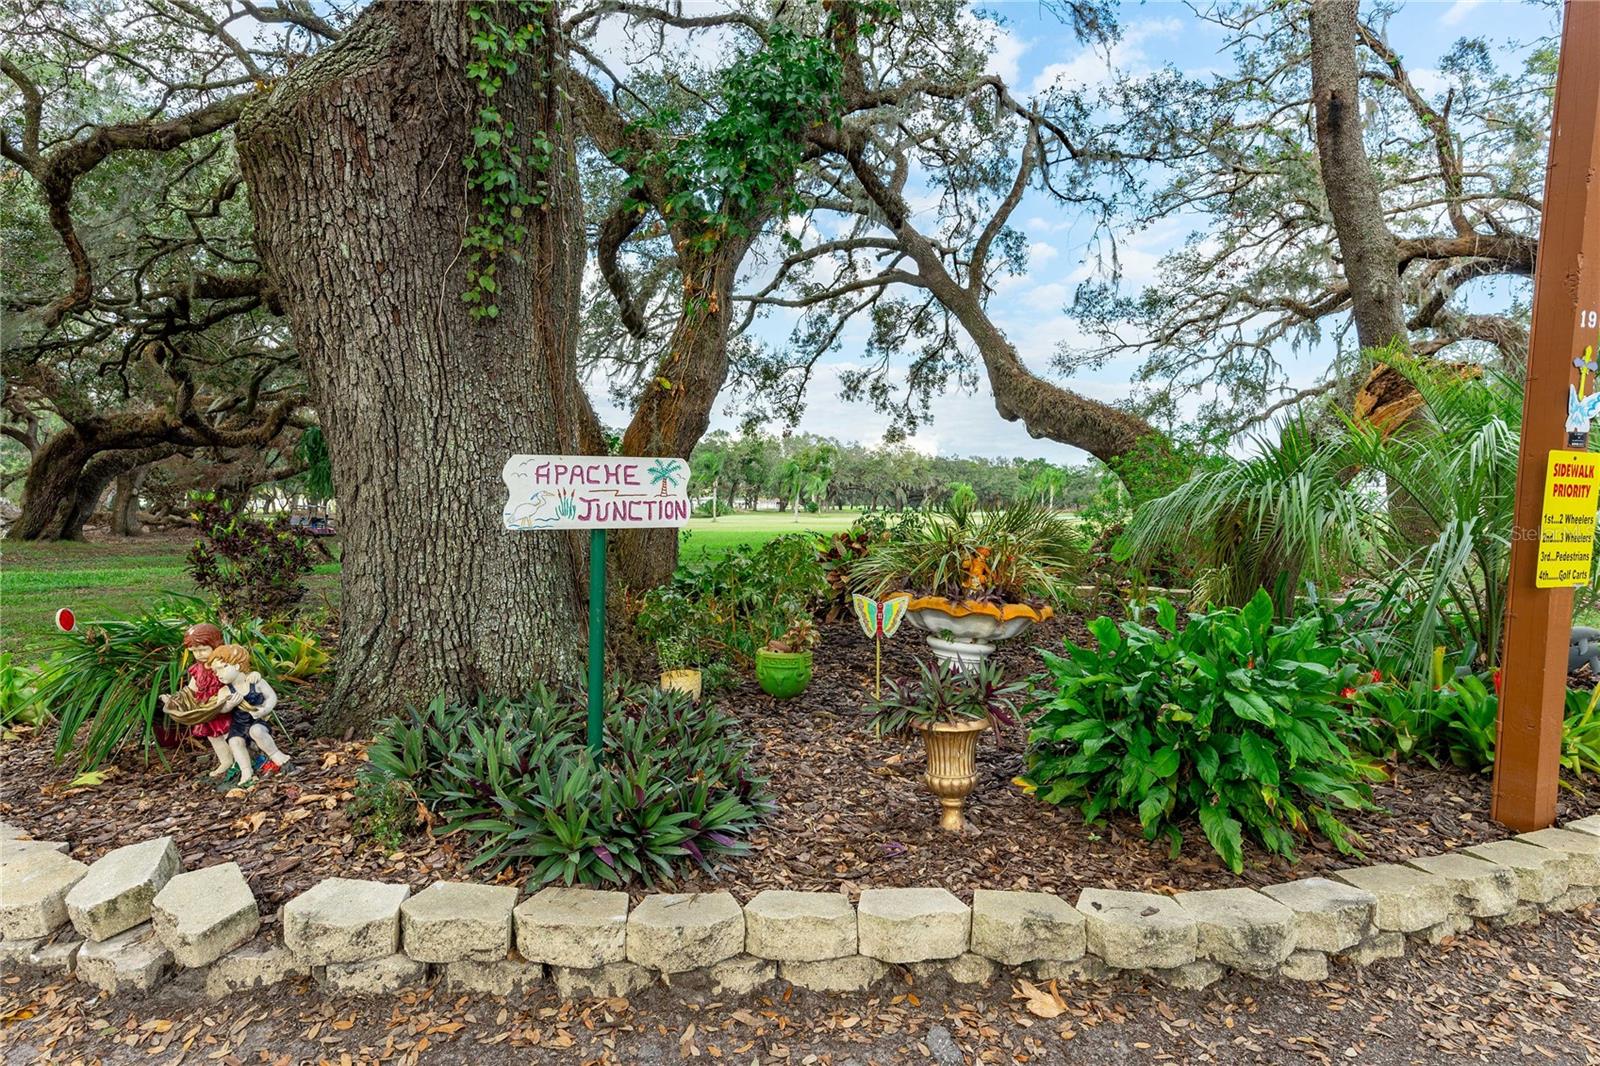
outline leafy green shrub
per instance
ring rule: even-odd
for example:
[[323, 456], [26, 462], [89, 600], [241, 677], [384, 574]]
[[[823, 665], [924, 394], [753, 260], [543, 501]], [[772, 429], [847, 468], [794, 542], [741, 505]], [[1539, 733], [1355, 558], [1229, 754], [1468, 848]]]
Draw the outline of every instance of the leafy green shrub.
[[1561, 763], [1573, 774], [1600, 773], [1600, 690], [1569, 689], [1566, 695]]
[[684, 653], [706, 666], [721, 662], [747, 665], [754, 661], [755, 651], [784, 636], [828, 600], [828, 587], [813, 538], [805, 533], [778, 537], [754, 549], [742, 547], [721, 558], [696, 560], [681, 565], [672, 582], [649, 591], [640, 600], [636, 623], [639, 634], [659, 647], [666, 643], [685, 649]]
[[[156, 741], [160, 695], [175, 692], [185, 681], [182, 641], [185, 630], [195, 622], [218, 621], [210, 605], [195, 597], [168, 596], [144, 614], [88, 623], [53, 637], [53, 654], [39, 670], [36, 698], [56, 716], [58, 732], [54, 758], [61, 760], [76, 747], [80, 770], [90, 770], [105, 762], [126, 745], [149, 749]], [[328, 660], [316, 637], [252, 619], [237, 625], [221, 624], [226, 639], [251, 649], [254, 668], [273, 683], [304, 681], [318, 674]]]
[[385, 850], [391, 852], [403, 849], [408, 835], [418, 827], [416, 803], [406, 782], [383, 774], [367, 773], [361, 776], [354, 791], [350, 811], [355, 822]]
[[36, 689], [39, 671], [21, 666], [7, 653], [0, 653], [0, 727], [8, 726], [15, 722], [34, 726], [48, 716], [48, 708], [39, 699]]
[[[1437, 691], [1431, 712], [1437, 730], [1439, 748], [1454, 764], [1473, 771], [1485, 771], [1494, 765], [1497, 743], [1498, 696], [1491, 680], [1469, 675], [1455, 679]], [[1595, 706], [1595, 694], [1589, 690], [1571, 689], [1566, 692], [1560, 761], [1573, 774], [1600, 773], [1600, 707]]]
[[398, 782], [439, 821], [439, 834], [462, 833], [479, 849], [472, 863], [498, 869], [526, 863], [531, 883], [651, 883], [672, 877], [687, 862], [711, 869], [718, 857], [742, 854], [749, 848], [743, 839], [770, 807], [763, 782], [749, 774], [748, 749], [735, 719], [711, 707], [693, 705], [681, 694], [642, 689], [629, 692], [607, 707], [603, 749], [598, 761], [586, 746], [583, 700], [542, 687], [521, 700], [461, 705], [438, 700], [388, 721], [369, 749], [364, 787], [379, 795]]
[[1498, 698], [1479, 677], [1469, 675], [1455, 679], [1436, 693], [1431, 713], [1437, 724], [1438, 742], [1442, 750], [1455, 765], [1474, 771], [1486, 769], [1494, 763], [1497, 733]]
[[1372, 806], [1366, 779], [1378, 773], [1351, 753], [1340, 735], [1346, 716], [1342, 701], [1355, 669], [1339, 665], [1339, 650], [1320, 644], [1315, 620], [1275, 627], [1271, 596], [1261, 590], [1245, 606], [1192, 615], [1180, 630], [1172, 603], [1159, 599], [1154, 605], [1156, 628], [1102, 617], [1089, 624], [1097, 643], [1093, 649], [1066, 643], [1066, 655], [1044, 654], [1052, 692], [1044, 697], [1030, 739], [1025, 785], [1047, 803], [1077, 802], [1089, 820], [1116, 809], [1136, 814], [1149, 840], [1166, 834], [1175, 854], [1181, 843], [1180, 821], [1195, 815], [1215, 851], [1236, 872], [1243, 868], [1243, 834], [1248, 831], [1272, 852], [1293, 858], [1296, 835], [1317, 830], [1343, 852], [1354, 853], [1357, 839], [1335, 812]]
[[868, 513], [857, 517], [849, 528], [821, 539], [817, 546], [817, 558], [832, 596], [822, 612], [829, 621], [846, 616], [850, 611], [853, 575], [856, 565], [878, 546], [892, 537], [890, 520], [881, 513]]
[[258, 519], [234, 513], [228, 504], [203, 495], [190, 501], [193, 517], [197, 520], [200, 534], [186, 558], [187, 570], [197, 587], [215, 597], [218, 616], [227, 621], [254, 618], [277, 619], [290, 616], [306, 593], [304, 579], [315, 566], [313, 543], [280, 527], [275, 519]]
[[1406, 685], [1384, 682], [1381, 670], [1372, 670], [1370, 682], [1357, 685], [1345, 729], [1345, 738], [1367, 753], [1381, 758], [1401, 760], [1417, 757], [1432, 761], [1439, 727], [1436, 695], [1428, 683], [1418, 680]]

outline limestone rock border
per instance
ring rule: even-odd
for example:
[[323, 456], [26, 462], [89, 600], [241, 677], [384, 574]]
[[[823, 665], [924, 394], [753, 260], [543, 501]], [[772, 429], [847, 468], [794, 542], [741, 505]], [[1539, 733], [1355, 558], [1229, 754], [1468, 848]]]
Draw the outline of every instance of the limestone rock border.
[[[331, 993], [387, 995], [436, 979], [451, 989], [513, 996], [548, 979], [567, 998], [617, 996], [663, 981], [686, 995], [744, 995], [776, 980], [819, 992], [864, 991], [900, 964], [919, 980], [940, 975], [960, 985], [1023, 977], [1093, 982], [1132, 972], [1184, 988], [1202, 988], [1232, 971], [1260, 978], [1315, 982], [1329, 979], [1331, 961], [1356, 967], [1405, 954], [1409, 938], [1435, 945], [1481, 920], [1498, 929], [1600, 901], [1600, 814], [1554, 828], [1395, 864], [1374, 864], [1254, 889], [1239, 887], [1167, 895], [1085, 887], [1074, 901], [1048, 893], [976, 891], [970, 908], [942, 888], [866, 889], [858, 906], [839, 893], [766, 892], [741, 905], [730, 893], [654, 894], [632, 908], [625, 893], [546, 888], [513, 907], [513, 890], [441, 884], [410, 898], [407, 886], [329, 878], [284, 905], [288, 944], [238, 943], [232, 927], [175, 938], [166, 904], [192, 885], [237, 878], [238, 910], [253, 919], [253, 900], [236, 869], [209, 868], [176, 877], [155, 906], [155, 922], [80, 941], [61, 898], [80, 880], [111, 882], [127, 864], [125, 847], [86, 867], [66, 857], [59, 842], [10, 849], [0, 868], [0, 900], [30, 892], [42, 866], [63, 869], [44, 900], [0, 942], [0, 961], [9, 970], [73, 973], [111, 993], [147, 991], [179, 971], [203, 978], [183, 983], [216, 998], [309, 974]], [[151, 882], [170, 876], [162, 841], [133, 847], [164, 854], [160, 869], [128, 880], [142, 908]], [[0, 821], [0, 839], [28, 844], [27, 834]], [[189, 950], [200, 936], [210, 936], [211, 950]]]

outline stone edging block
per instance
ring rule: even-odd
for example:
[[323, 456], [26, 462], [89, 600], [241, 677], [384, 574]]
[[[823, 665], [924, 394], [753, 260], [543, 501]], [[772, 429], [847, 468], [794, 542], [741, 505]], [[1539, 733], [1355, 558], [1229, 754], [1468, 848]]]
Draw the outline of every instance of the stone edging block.
[[856, 911], [847, 897], [838, 893], [766, 890], [759, 893], [744, 906], [746, 938], [745, 951], [756, 957], [783, 962], [814, 962], [854, 955], [858, 944]]
[[68, 916], [79, 933], [90, 940], [105, 940], [149, 921], [154, 897], [182, 868], [181, 858], [171, 837], [167, 836], [114, 849], [92, 864], [83, 878], [66, 894], [65, 901]]
[[626, 935], [629, 901], [626, 893], [570, 887], [550, 886], [518, 904], [513, 912], [517, 950], [527, 960], [557, 967], [588, 970], [626, 959]]
[[971, 946], [973, 952], [1009, 966], [1038, 961], [1071, 961], [1081, 958], [1086, 950], [1086, 920], [1083, 914], [1059, 897], [1049, 893], [976, 889], [973, 897]]
[[1334, 878], [1372, 893], [1376, 898], [1376, 927], [1381, 932], [1417, 932], [1440, 923], [1451, 915], [1452, 893], [1449, 882], [1417, 869], [1391, 863], [1334, 872]]
[[730, 893], [724, 891], [715, 893], [657, 894], [649, 896], [631, 912], [627, 920], [626, 953], [628, 961], [669, 974], [708, 967], [743, 952], [745, 941], [745, 919], [741, 907]]
[[285, 904], [282, 911], [284, 945], [303, 962], [312, 965], [354, 963], [384, 958], [398, 952], [400, 940], [400, 907], [409, 894], [409, 887], [364, 880], [328, 878]]
[[1170, 896], [1088, 887], [1080, 895], [1075, 908], [1086, 918], [1087, 949], [1111, 966], [1126, 969], [1173, 969], [1197, 961], [1198, 929], [1194, 918]]
[[1232, 968], [1250, 971], [1271, 971], [1287, 960], [1296, 947], [1296, 913], [1289, 908], [1265, 895], [1246, 888], [1227, 888], [1213, 890], [1181, 892], [1174, 897], [1180, 907], [1194, 919], [1197, 931], [1197, 955]]
[[860, 954], [885, 962], [908, 963], [954, 958], [966, 952], [969, 944], [971, 915], [968, 907], [945, 888], [891, 888], [863, 890], [857, 907]]
[[[1087, 887], [1072, 905], [1050, 893], [975, 889], [971, 908], [944, 888], [865, 889], [856, 907], [841, 893], [764, 890], [743, 906], [729, 893], [652, 894], [631, 909], [626, 892], [548, 886], [518, 904], [513, 886], [436, 883], [413, 897], [407, 886], [339, 878], [324, 880], [282, 907], [283, 945], [253, 939], [261, 923], [254, 897], [236, 863], [185, 873], [169, 837], [120, 848], [88, 867], [49, 844], [6, 848], [0, 879], [0, 964], [77, 976], [111, 993], [148, 991], [167, 979], [175, 965], [192, 970], [212, 999], [275, 984], [293, 975], [314, 976], [329, 992], [387, 995], [434, 979], [449, 991], [518, 996], [548, 978], [565, 999], [628, 996], [660, 979], [686, 997], [750, 995], [774, 979], [820, 994], [865, 991], [900, 966], [903, 980], [988, 984], [1006, 967], [1037, 980], [1097, 981], [1132, 972], [1181, 988], [1203, 988], [1233, 972], [1315, 983], [1329, 978], [1331, 964], [1363, 966], [1405, 954], [1408, 934], [1437, 945], [1486, 918], [1489, 933], [1592, 902], [1600, 895], [1599, 816], [1400, 864], [1377, 864], [1250, 890], [1242, 887], [1160, 894]], [[81, 942], [63, 928], [69, 920], [92, 934]]]
[[513, 886], [467, 883], [438, 882], [404, 900], [400, 907], [402, 944], [405, 955], [422, 962], [442, 964], [470, 961], [486, 963], [505, 960], [511, 948], [517, 890]]

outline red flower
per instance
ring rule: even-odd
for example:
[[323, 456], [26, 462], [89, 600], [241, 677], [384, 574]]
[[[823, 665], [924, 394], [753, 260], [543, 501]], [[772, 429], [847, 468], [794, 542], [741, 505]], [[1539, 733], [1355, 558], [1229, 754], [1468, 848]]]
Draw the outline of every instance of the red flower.
[[1342, 689], [1340, 694], [1343, 699], [1354, 699], [1357, 695], [1357, 690], [1353, 687], [1347, 686]]
[[1499, 696], [1502, 691], [1502, 669], [1496, 669], [1493, 673], [1492, 677], [1493, 685], [1496, 695]]
[[1374, 668], [1371, 672], [1371, 680], [1374, 684], [1379, 683], [1383, 680], [1382, 670]]

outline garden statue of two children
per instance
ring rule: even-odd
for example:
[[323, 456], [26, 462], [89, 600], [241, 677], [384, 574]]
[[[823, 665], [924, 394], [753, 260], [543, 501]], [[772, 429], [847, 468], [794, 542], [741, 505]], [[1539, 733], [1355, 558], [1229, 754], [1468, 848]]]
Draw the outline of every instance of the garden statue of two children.
[[251, 669], [250, 652], [242, 646], [225, 643], [220, 628], [208, 622], [191, 625], [184, 635], [184, 645], [196, 661], [187, 669], [188, 679], [178, 693], [160, 696], [163, 711], [180, 725], [191, 726], [193, 735], [208, 739], [219, 763], [209, 776], [220, 779], [237, 765], [241, 784], [249, 784], [255, 776], [248, 744], [253, 741], [269, 760], [262, 767], [262, 774], [287, 770], [291, 759], [277, 746], [265, 721], [276, 705], [278, 697], [271, 685]]

